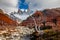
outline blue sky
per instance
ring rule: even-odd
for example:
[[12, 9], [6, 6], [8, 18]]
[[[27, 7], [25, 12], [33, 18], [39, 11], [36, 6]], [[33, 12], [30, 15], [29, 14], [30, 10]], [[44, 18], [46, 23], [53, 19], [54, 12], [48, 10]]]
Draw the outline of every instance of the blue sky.
[[[36, 10], [42, 10], [48, 8], [49, 9], [49, 8], [58, 8], [59, 7], [60, 8], [60, 0], [0, 0], [0, 9], [3, 9], [5, 13], [6, 12], [8, 15], [10, 13], [16, 11], [17, 13], [18, 9], [27, 9], [29, 4], [29, 9], [32, 10], [35, 12]], [[28, 15], [25, 16], [25, 15], [22, 15], [20, 16], [22, 20], [22, 17], [24, 18], [29, 15]], [[21, 17], [21, 16], [23, 16]]]
[[24, 0], [18, 0], [21, 1], [23, 3], [26, 1]]
[[[53, 8], [60, 7], [60, 0], [0, 0], [0, 9], [2, 9], [6, 12], [9, 13], [14, 11], [18, 11], [18, 7], [19, 8], [23, 9], [21, 8], [26, 9], [28, 8], [28, 4], [29, 6], [30, 10], [39, 10], [49, 8]], [[31, 3], [29, 4], [27, 3]]]
[[28, 4], [24, 1], [26, 0], [19, 0], [18, 4], [18, 8], [21, 9], [28, 9]]

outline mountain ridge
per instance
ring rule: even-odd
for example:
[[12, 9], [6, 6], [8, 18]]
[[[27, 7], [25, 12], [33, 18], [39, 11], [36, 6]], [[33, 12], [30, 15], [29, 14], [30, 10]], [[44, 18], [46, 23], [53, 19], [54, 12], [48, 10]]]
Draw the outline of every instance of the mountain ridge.
[[[55, 26], [55, 22], [54, 24], [53, 19], [56, 19], [57, 21], [58, 29], [60, 25], [60, 8], [53, 8], [51, 9], [46, 9], [42, 11], [36, 11], [34, 14], [30, 16], [19, 25], [24, 26], [34, 27], [35, 23], [34, 25], [34, 20], [32, 18], [33, 16], [35, 20], [37, 25], [39, 26], [43, 26], [43, 23], [41, 23], [45, 21], [47, 23], [44, 25], [48, 26], [49, 25], [53, 27]], [[40, 18], [39, 19], [39, 17], [40, 17]]]

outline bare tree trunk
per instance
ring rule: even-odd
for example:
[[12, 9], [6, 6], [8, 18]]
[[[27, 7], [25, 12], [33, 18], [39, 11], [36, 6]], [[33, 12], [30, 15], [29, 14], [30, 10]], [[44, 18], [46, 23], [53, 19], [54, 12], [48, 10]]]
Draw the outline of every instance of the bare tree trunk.
[[34, 22], [35, 26], [35, 31], [39, 32], [38, 31], [37, 24], [35, 18], [31, 16]]

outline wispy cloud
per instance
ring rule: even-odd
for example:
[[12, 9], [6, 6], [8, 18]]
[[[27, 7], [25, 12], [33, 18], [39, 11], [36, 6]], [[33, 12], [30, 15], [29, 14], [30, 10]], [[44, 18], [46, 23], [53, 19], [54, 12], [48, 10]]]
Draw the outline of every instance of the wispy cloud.
[[30, 5], [30, 9], [33, 10], [39, 10], [43, 9], [50, 8], [60, 7], [60, 0], [26, 0], [27, 3], [31, 3], [28, 5]]
[[18, 0], [0, 0], [0, 9], [2, 9], [6, 12], [9, 13], [13, 11], [17, 11], [17, 6]]
[[[32, 10], [39, 10], [43, 9], [48, 8], [60, 7], [60, 0], [26, 0], [27, 3], [29, 3], [29, 8]], [[7, 13], [15, 11], [19, 10], [18, 9], [18, 0], [0, 0], [0, 9], [2, 9], [6, 11]]]

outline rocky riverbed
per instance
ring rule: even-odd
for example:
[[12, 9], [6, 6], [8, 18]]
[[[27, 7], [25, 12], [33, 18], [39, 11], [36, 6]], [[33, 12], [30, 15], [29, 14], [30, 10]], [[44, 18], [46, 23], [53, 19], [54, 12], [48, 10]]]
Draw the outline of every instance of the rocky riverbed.
[[[44, 34], [41, 34], [42, 32], [40, 31], [40, 34], [38, 35], [39, 34], [34, 31], [34, 28], [30, 29], [31, 28], [25, 27], [25, 26], [17, 26], [14, 30], [4, 30], [4, 31], [0, 31], [0, 40], [30, 40], [30, 38], [32, 38], [31, 40], [33, 40], [33, 38], [35, 38], [34, 40], [39, 39], [40, 40], [41, 39], [41, 40], [50, 40], [51, 39], [51, 40], [60, 40], [60, 31], [53, 31], [52, 29], [43, 30]], [[36, 34], [40, 37], [36, 38]], [[30, 34], [33, 34], [32, 36]], [[35, 34], [34, 33], [35, 32]], [[35, 35], [35, 36], [34, 36]]]
[[21, 26], [23, 27], [19, 26], [18, 27], [17, 26], [13, 32], [13, 30], [4, 32], [3, 34], [0, 34], [0, 40], [30, 40], [30, 38], [29, 34], [32, 34], [34, 31], [34, 29], [30, 29], [26, 27]]

